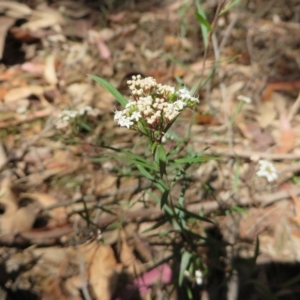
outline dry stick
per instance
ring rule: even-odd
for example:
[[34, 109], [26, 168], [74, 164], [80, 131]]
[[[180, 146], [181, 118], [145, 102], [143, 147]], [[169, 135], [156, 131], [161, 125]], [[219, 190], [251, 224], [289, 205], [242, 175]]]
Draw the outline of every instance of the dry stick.
[[265, 159], [274, 160], [291, 160], [300, 159], [300, 153], [292, 153], [280, 154], [272, 153], [260, 152], [243, 149], [239, 149], [235, 148], [231, 150], [232, 149], [224, 148], [211, 148], [206, 151], [206, 154], [211, 154], [221, 156], [239, 157], [253, 159], [253, 160], [257, 160], [261, 158]]

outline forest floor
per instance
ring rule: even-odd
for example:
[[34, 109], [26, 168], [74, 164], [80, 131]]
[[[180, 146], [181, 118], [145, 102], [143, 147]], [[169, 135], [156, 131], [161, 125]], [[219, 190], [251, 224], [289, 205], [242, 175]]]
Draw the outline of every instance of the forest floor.
[[[199, 221], [195, 226], [197, 233], [209, 241], [201, 246], [198, 253], [203, 267], [203, 283], [199, 286], [189, 282], [193, 299], [300, 299], [300, 293], [300, 161], [300, 93], [300, 1], [244, 0], [217, 18], [218, 0], [199, 1], [213, 30], [206, 49], [199, 21], [196, 17], [197, 1], [182, 0], [118, 1], [24, 0], [0, 2], [0, 230], [0, 299], [99, 299], [187, 299], [176, 285], [177, 276], [172, 266], [180, 264], [174, 255], [174, 236], [162, 233], [169, 231], [168, 224], [145, 232], [164, 216], [160, 206], [149, 195], [149, 191], [156, 192], [148, 181], [137, 176], [135, 167], [112, 158], [106, 146], [133, 151], [145, 155], [145, 141], [137, 132], [119, 127], [114, 120], [114, 110], [120, 106], [110, 93], [86, 75], [93, 74], [105, 79], [126, 96], [130, 93], [126, 83], [134, 75], [150, 76], [160, 83], [175, 86], [197, 87], [200, 102], [195, 111], [184, 111], [170, 131], [170, 138], [164, 145], [171, 150], [176, 140], [185, 137], [187, 146], [196, 154], [205, 149], [205, 154], [217, 158], [193, 166], [190, 170], [184, 205], [188, 211], [208, 217], [214, 224]], [[64, 110], [80, 111], [92, 107], [74, 127], [65, 126], [60, 117]], [[273, 163], [277, 177], [273, 181], [257, 175], [260, 159]], [[175, 186], [174, 193], [181, 191]]]

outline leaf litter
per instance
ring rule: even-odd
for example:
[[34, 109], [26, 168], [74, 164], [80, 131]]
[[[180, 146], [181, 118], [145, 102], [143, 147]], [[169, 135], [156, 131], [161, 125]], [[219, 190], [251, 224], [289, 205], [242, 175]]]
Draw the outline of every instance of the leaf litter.
[[[144, 152], [143, 144], [135, 133], [116, 127], [113, 121], [113, 112], [118, 103], [102, 86], [96, 86], [86, 74], [93, 74], [103, 77], [125, 94], [124, 84], [134, 73], [155, 77], [159, 83], [175, 85], [179, 79], [188, 86], [212, 76], [205, 87], [199, 90], [201, 103], [195, 113], [195, 123], [192, 128], [189, 142], [196, 152], [208, 147], [207, 154], [217, 155], [220, 159], [203, 163], [199, 168], [193, 169], [186, 197], [185, 209], [197, 214], [201, 212], [212, 220], [220, 230], [224, 241], [235, 245], [231, 250], [225, 248], [227, 257], [249, 258], [253, 256], [257, 235], [260, 242], [258, 264], [269, 262], [294, 262], [300, 260], [296, 250], [299, 242], [299, 169], [298, 129], [300, 125], [296, 102], [299, 85], [299, 63], [297, 53], [299, 24], [292, 19], [292, 13], [284, 1], [280, 1], [261, 16], [259, 8], [265, 1], [257, 1], [257, 11], [250, 13], [250, 3], [245, 11], [231, 10], [216, 25], [215, 31], [222, 47], [217, 69], [214, 61], [214, 51], [210, 48], [204, 61], [204, 45], [194, 11], [194, 7], [178, 0], [157, 5], [152, 1], [137, 3], [130, 7], [129, 1], [95, 10], [95, 3], [83, 4], [72, 1], [57, 1], [52, 4], [45, 1], [1, 1], [0, 6], [0, 56], [0, 167], [1, 172], [0, 209], [0, 265], [4, 272], [4, 288], [10, 291], [29, 291], [42, 299], [130, 299], [138, 293], [143, 298], [165, 295], [170, 299], [175, 299], [171, 292], [173, 272], [170, 263], [171, 248], [177, 237], [166, 224], [147, 232], [163, 217], [159, 205], [145, 191], [152, 188], [146, 181], [126, 178], [135, 170], [108, 158], [109, 150], [98, 145], [109, 145]], [[99, 113], [88, 118], [85, 129], [75, 133], [67, 129], [58, 132], [54, 126], [58, 116], [64, 109], [77, 111], [87, 106], [98, 109]], [[278, 172], [279, 178], [271, 184], [256, 176], [259, 159], [271, 160]], [[191, 120], [192, 112], [182, 116], [182, 120], [172, 128], [178, 136], [182, 136], [186, 128], [186, 120]], [[212, 225], [198, 220], [194, 225], [195, 233], [206, 236]], [[206, 246], [199, 246], [199, 255], [206, 265], [212, 267]], [[240, 94], [251, 100], [236, 111], [241, 99]], [[208, 10], [215, 9], [208, 0], [202, 5]], [[233, 21], [237, 24], [227, 31]]]

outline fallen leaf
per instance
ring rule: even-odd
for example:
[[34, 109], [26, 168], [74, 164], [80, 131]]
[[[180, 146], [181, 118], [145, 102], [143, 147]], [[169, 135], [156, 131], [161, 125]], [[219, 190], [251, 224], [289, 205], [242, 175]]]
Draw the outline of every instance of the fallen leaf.
[[111, 59], [111, 52], [105, 42], [100, 39], [97, 39], [97, 44], [100, 55], [103, 59], [107, 61]]
[[290, 122], [288, 121], [286, 116], [283, 114], [281, 114], [280, 119], [280, 135], [278, 140], [277, 141], [277, 145], [275, 149], [274, 148], [274, 153], [285, 153], [289, 152], [295, 148], [296, 144], [296, 136], [295, 132], [291, 126]]
[[48, 55], [45, 62], [44, 75], [45, 80], [51, 85], [56, 85], [58, 81], [55, 68], [55, 55], [51, 54], [49, 55]]
[[[0, 16], [0, 59], [2, 59], [4, 49], [5, 41], [8, 29], [15, 23], [15, 19], [3, 16]], [[0, 6], [1, 8], [1, 3]]]
[[37, 74], [41, 74], [41, 76], [44, 72], [45, 67], [44, 64], [33, 63], [31, 62], [27, 62], [21, 65], [21, 70], [31, 73]]
[[300, 87], [300, 80], [294, 80], [292, 81], [283, 81], [271, 83], [268, 83], [262, 94], [262, 100], [266, 102], [272, 100], [272, 95], [274, 91], [298, 91]]
[[259, 105], [258, 113], [259, 113], [256, 118], [258, 122], [262, 128], [266, 128], [268, 126], [276, 119], [277, 113], [275, 106], [273, 102], [264, 102]]
[[127, 269], [128, 273], [134, 275], [140, 273], [142, 266], [142, 265], [137, 259], [134, 254], [133, 247], [129, 246], [125, 232], [122, 228], [120, 231], [121, 245], [120, 256], [120, 260], [123, 265]]
[[36, 217], [39, 211], [34, 204], [30, 204], [26, 206], [18, 208], [17, 210], [10, 213], [5, 212], [0, 218], [0, 229], [1, 235], [13, 235], [27, 231], [31, 229], [36, 219]]
[[32, 10], [26, 5], [25, 4], [14, 1], [4, 1], [2, 0], [0, 3], [0, 12], [4, 13], [5, 11], [6, 15], [13, 16], [17, 18], [24, 18], [32, 13]]
[[4, 178], [1, 183], [0, 190], [0, 202], [4, 207], [5, 213], [10, 214], [14, 212], [18, 209], [18, 200], [16, 194], [13, 192], [12, 187], [11, 179], [9, 178]]
[[118, 265], [115, 257], [114, 252], [110, 246], [102, 245], [99, 244], [95, 241], [87, 245], [81, 245], [80, 250], [81, 253], [84, 253], [88, 274], [89, 282], [92, 287], [94, 295], [96, 300], [111, 300], [116, 288], [117, 281], [118, 277]]
[[38, 97], [42, 95], [43, 95], [44, 89], [43, 87], [36, 85], [30, 85], [32, 86], [20, 87], [14, 88], [9, 90], [5, 95], [4, 98], [4, 102], [12, 102], [17, 100], [26, 98], [30, 96], [30, 95], [34, 95]]
[[32, 15], [28, 22], [21, 25], [21, 28], [27, 29], [34, 32], [48, 27], [53, 27], [57, 25], [63, 25], [65, 21], [63, 17], [59, 11], [46, 6], [44, 6], [37, 10], [33, 11]]
[[[28, 198], [38, 202], [44, 210], [47, 210], [47, 208], [57, 204], [59, 203], [56, 198], [48, 194], [44, 193], [22, 193], [20, 198]], [[52, 209], [48, 211], [48, 215], [50, 216], [50, 220], [47, 223], [47, 227], [50, 228], [56, 227], [56, 226], [64, 224], [67, 222], [67, 212], [66, 207], [62, 206], [61, 207], [57, 207]]]
[[40, 38], [32, 32], [31, 32], [27, 29], [19, 27], [14, 27], [10, 29], [10, 32], [16, 40], [18, 40], [21, 42], [25, 43], [29, 43], [37, 41]]
[[[5, 167], [5, 165], [7, 162], [7, 157], [3, 146], [1, 142], [0, 143], [0, 171], [4, 165]], [[1, 197], [1, 193], [0, 196]], [[1, 198], [0, 199], [1, 202]]]

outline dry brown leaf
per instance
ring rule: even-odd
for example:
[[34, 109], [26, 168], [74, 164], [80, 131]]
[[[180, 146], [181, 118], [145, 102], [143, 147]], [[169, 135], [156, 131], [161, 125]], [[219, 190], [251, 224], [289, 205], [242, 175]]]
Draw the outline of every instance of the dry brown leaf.
[[29, 163], [34, 164], [39, 163], [45, 159], [49, 158], [52, 156], [51, 153], [51, 149], [48, 147], [34, 147], [33, 149], [32, 147], [24, 157], [23, 161]]
[[[7, 157], [3, 146], [1, 142], [0, 143], [0, 170], [1, 170], [3, 166], [7, 163]], [[1, 202], [1, 197], [0, 200]]]
[[244, 87], [245, 83], [242, 81], [238, 81], [234, 83], [228, 86], [227, 85], [226, 92], [226, 97], [227, 101], [233, 100], [235, 97], [236, 93], [242, 89]]
[[17, 197], [13, 191], [12, 190], [12, 186], [10, 178], [4, 178], [1, 183], [0, 192], [0, 202], [3, 206], [4, 205], [5, 212], [6, 214], [10, 214], [14, 212], [18, 209], [18, 201]]
[[[0, 59], [2, 58], [3, 54], [4, 46], [7, 33], [8, 29], [15, 23], [15, 19], [10, 18], [2, 16], [0, 16]], [[1, 2], [0, 4], [0, 10], [1, 8]]]
[[34, 95], [38, 97], [42, 95], [44, 91], [44, 88], [40, 86], [36, 85], [30, 85], [32, 86], [20, 87], [14, 88], [9, 90], [4, 97], [4, 102], [8, 102], [6, 103], [12, 102], [29, 97], [30, 95]]
[[[58, 278], [54, 277], [48, 277], [42, 280], [41, 281], [41, 289], [42, 291], [41, 300], [67, 300], [71, 298], [65, 295], [64, 294]], [[72, 297], [71, 299], [74, 300], [79, 300], [83, 298], [79, 298]]]
[[295, 80], [291, 81], [283, 81], [279, 82], [269, 83], [268, 84], [264, 90], [262, 96], [262, 100], [264, 101], [268, 101], [272, 100], [272, 95], [274, 91], [298, 91], [300, 87], [300, 80]]
[[274, 142], [273, 138], [272, 138], [271, 134], [265, 131], [263, 132], [260, 127], [258, 123], [256, 122], [244, 121], [242, 120], [236, 123], [237, 126], [245, 137], [251, 141], [255, 142], [255, 149], [263, 151], [270, 147]]
[[0, 3], [0, 12], [4, 12], [7, 16], [11, 16], [17, 18], [23, 18], [31, 14], [32, 10], [26, 5], [18, 2], [16, 1], [4, 1], [2, 0]]
[[51, 54], [49, 55], [48, 55], [45, 62], [44, 73], [44, 77], [47, 82], [51, 85], [56, 85], [58, 81], [55, 68], [55, 55]]
[[21, 65], [21, 70], [32, 73], [39, 74], [43, 74], [44, 72], [44, 68], [45, 68], [44, 64], [40, 64], [31, 62], [27, 62]]
[[95, 190], [95, 194], [98, 195], [99, 195], [110, 190], [115, 186], [117, 179], [116, 177], [109, 174], [104, 174], [104, 177], [99, 178], [95, 184], [96, 184]]
[[103, 40], [99, 39], [97, 39], [97, 42], [96, 42], [100, 56], [105, 60], [108, 61], [111, 59], [111, 52], [109, 48]]
[[22, 207], [10, 213], [4, 213], [0, 218], [0, 229], [1, 235], [6, 235], [15, 234], [27, 231], [31, 229], [35, 221], [37, 215], [39, 211], [34, 204], [29, 204], [28, 206]]
[[262, 128], [266, 128], [268, 126], [276, 119], [277, 113], [275, 106], [273, 102], [264, 102], [260, 104], [258, 111], [259, 113], [256, 118], [258, 122]]
[[113, 251], [111, 247], [104, 245], [99, 245], [96, 241], [86, 245], [82, 245], [80, 253], [85, 253], [85, 259], [87, 264], [88, 272], [89, 282], [92, 287], [94, 295], [96, 300], [111, 300], [113, 294], [114, 294], [118, 277], [118, 265]]
[[53, 27], [57, 25], [62, 25], [65, 21], [62, 15], [58, 11], [45, 6], [44, 6], [39, 9], [41, 10], [36, 10], [32, 12], [32, 16], [29, 21], [21, 26], [21, 28], [27, 29], [34, 32], [40, 29], [46, 28], [49, 27]]
[[120, 255], [120, 260], [122, 264], [126, 267], [126, 271], [130, 274], [134, 276], [141, 273], [143, 270], [144, 272], [144, 267], [134, 254], [134, 250], [133, 247], [129, 246], [126, 235], [125, 231], [122, 229], [120, 231], [121, 244]]
[[[51, 227], [50, 228], [54, 227], [58, 225], [65, 224], [67, 221], [67, 212], [66, 207], [63, 206], [61, 207], [54, 208], [48, 211], [48, 215], [52, 218], [47, 222], [47, 227]], [[21, 197], [25, 198], [25, 197], [33, 200], [38, 202], [41, 206], [43, 209], [47, 209], [49, 207], [58, 203], [57, 199], [52, 196], [48, 194], [42, 193], [23, 193], [22, 192]]]
[[25, 43], [29, 43], [37, 41], [39, 39], [38, 35], [36, 35], [28, 30], [20, 27], [15, 27], [17, 26], [10, 28], [10, 33], [13, 35], [14, 39], [18, 40]]
[[277, 142], [277, 146], [274, 150], [275, 153], [285, 153], [289, 152], [295, 148], [296, 144], [296, 136], [295, 132], [291, 126], [290, 122], [288, 121], [286, 116], [283, 114], [281, 114], [280, 119], [280, 134], [279, 138]]

